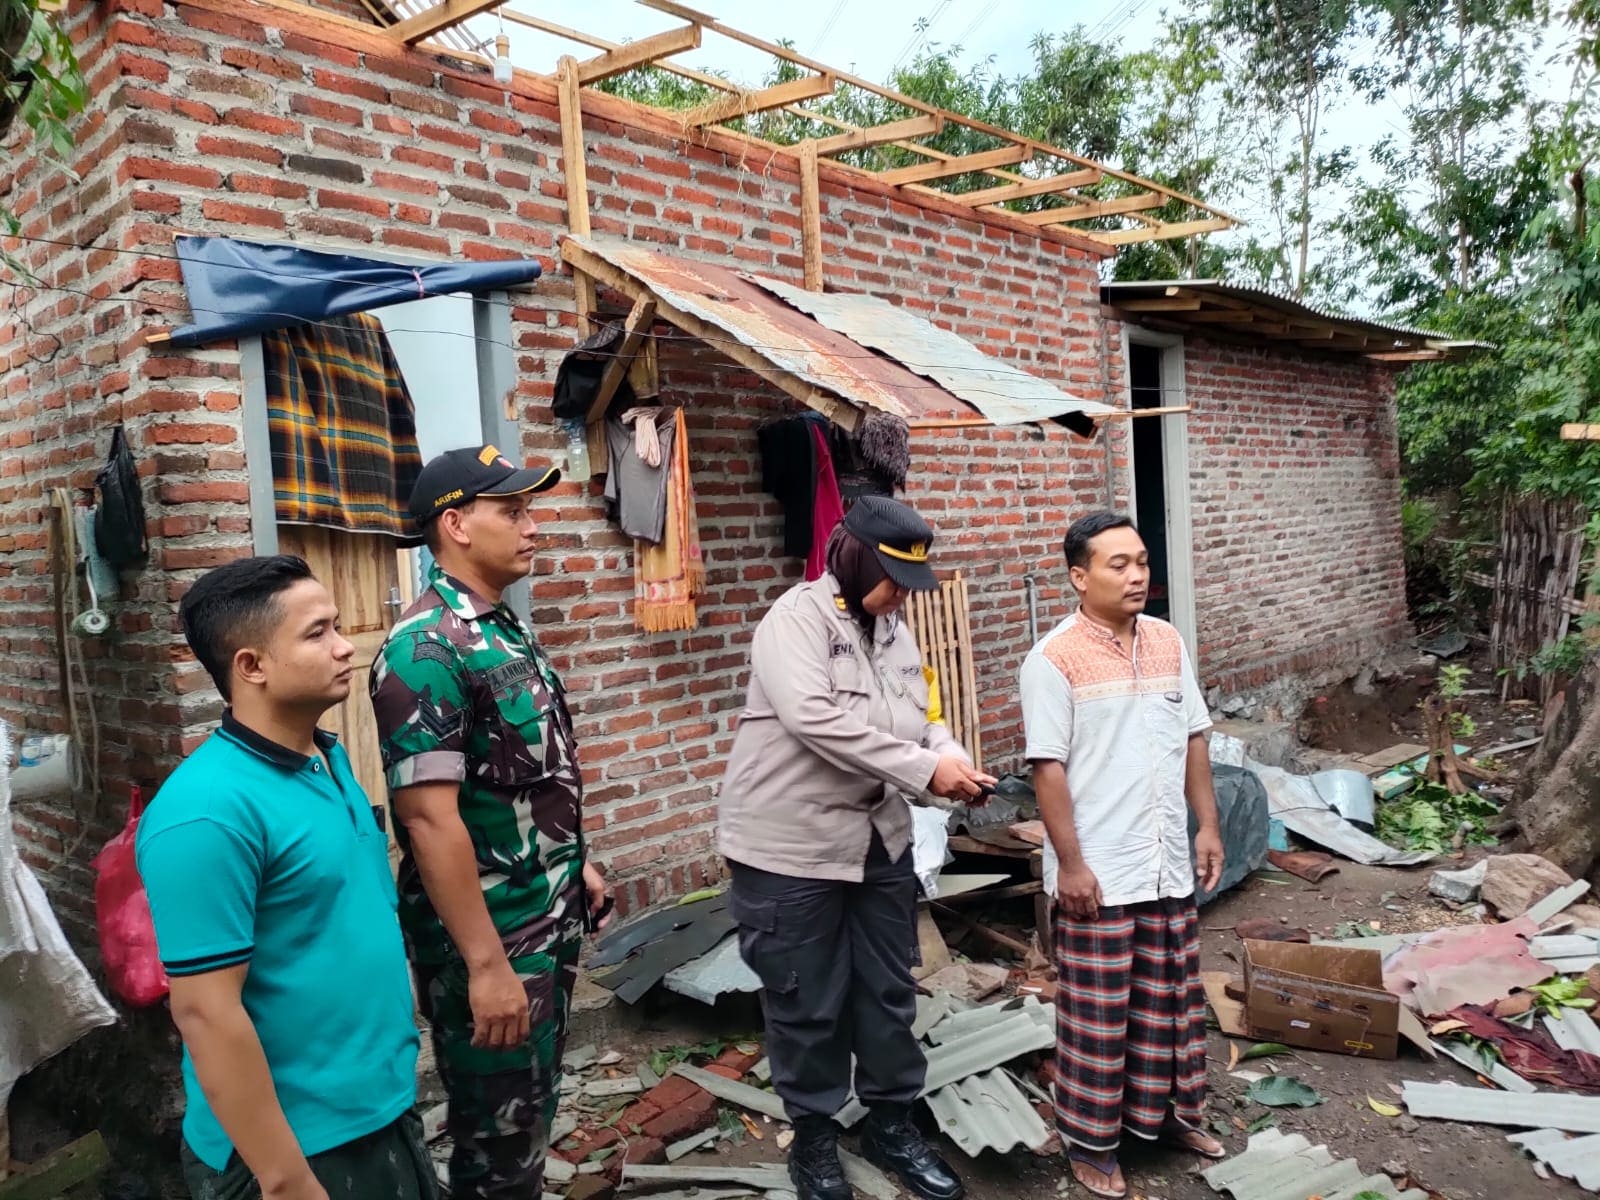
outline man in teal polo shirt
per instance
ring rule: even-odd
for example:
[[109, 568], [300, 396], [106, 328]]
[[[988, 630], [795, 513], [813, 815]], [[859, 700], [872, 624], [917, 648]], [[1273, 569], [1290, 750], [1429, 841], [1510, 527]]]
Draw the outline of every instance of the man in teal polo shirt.
[[316, 722], [351, 691], [354, 647], [338, 632], [338, 613], [329, 595], [299, 557], [241, 559], [202, 576], [183, 598], [179, 613], [187, 640], [227, 703], [222, 725], [166, 781], [141, 822], [136, 851], [170, 985], [172, 1014], [183, 1039], [187, 1110], [183, 1124], [185, 1177], [196, 1200], [240, 1200], [259, 1191], [270, 1200], [433, 1200], [437, 1187], [414, 1107], [418, 1039], [384, 831], [355, 778], [343, 747]]

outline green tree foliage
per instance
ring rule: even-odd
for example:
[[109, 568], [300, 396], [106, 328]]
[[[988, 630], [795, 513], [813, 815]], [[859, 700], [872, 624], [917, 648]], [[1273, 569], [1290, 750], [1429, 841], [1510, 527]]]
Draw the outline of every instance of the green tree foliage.
[[[0, 117], [0, 141], [8, 138], [18, 121], [32, 133], [32, 144], [0, 150], [8, 158], [19, 152], [42, 155], [64, 169], [73, 146], [71, 119], [84, 110], [88, 87], [80, 70], [70, 40], [51, 14], [41, 11], [37, 0], [0, 0]], [[0, 226], [11, 235], [20, 229], [15, 213], [0, 207]], [[25, 277], [27, 271], [11, 256], [0, 251], [0, 264]]]

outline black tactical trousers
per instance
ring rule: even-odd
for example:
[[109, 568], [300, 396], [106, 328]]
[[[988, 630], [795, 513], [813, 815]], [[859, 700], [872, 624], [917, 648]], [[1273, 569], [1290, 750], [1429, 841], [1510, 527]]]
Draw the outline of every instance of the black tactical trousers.
[[915, 910], [917, 888], [910, 849], [893, 863], [874, 832], [861, 884], [784, 876], [732, 862], [732, 913], [738, 921], [741, 955], [762, 981], [767, 1044], [774, 1086], [792, 1120], [811, 1115], [832, 1116], [844, 1105], [851, 1087], [851, 1055], [856, 1056], [854, 1091], [863, 1104], [910, 1105], [921, 1092], [926, 1072], [925, 1055], [910, 1030], [915, 1018], [915, 987], [910, 973], [916, 949]]

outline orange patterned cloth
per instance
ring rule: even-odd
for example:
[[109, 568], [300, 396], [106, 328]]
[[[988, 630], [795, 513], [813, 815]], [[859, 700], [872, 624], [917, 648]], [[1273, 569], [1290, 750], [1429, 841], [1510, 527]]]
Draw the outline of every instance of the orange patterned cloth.
[[681, 406], [675, 410], [672, 455], [668, 479], [665, 531], [660, 543], [635, 540], [635, 626], [647, 632], [693, 629], [697, 624], [696, 598], [704, 592], [705, 570], [698, 530], [685, 420]]

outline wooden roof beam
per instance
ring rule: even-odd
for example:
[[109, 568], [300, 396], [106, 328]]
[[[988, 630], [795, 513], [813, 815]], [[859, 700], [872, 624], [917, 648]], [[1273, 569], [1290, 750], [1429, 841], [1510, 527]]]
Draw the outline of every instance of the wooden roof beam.
[[442, 0], [442, 2], [385, 30], [390, 37], [407, 45], [413, 45], [499, 5], [503, 0]]
[[992, 206], [1035, 196], [1070, 192], [1074, 189], [1100, 183], [1104, 178], [1104, 173], [1098, 169], [1087, 169], [1015, 183], [1010, 183], [954, 196], [959, 202], [975, 206]]
[[952, 177], [1020, 163], [1033, 156], [1029, 146], [1018, 144], [960, 157], [950, 157], [912, 166], [877, 172], [876, 177], [886, 183], [896, 186]]
[[[944, 127], [944, 118], [938, 114], [926, 115], [869, 127], [862, 127], [830, 137], [814, 140], [818, 155], [824, 157], [851, 150], [891, 144], [908, 139], [939, 134]], [[816, 118], [807, 112], [808, 117]]]
[[1254, 320], [1254, 313], [1230, 308], [1220, 309], [1203, 309], [1185, 318], [1189, 322], [1205, 324], [1226, 324], [1230, 323], [1249, 324]]
[[1197, 297], [1169, 296], [1169, 297], [1122, 301], [1117, 303], [1116, 307], [1126, 311], [1139, 313], [1150, 312], [1187, 312], [1198, 313], [1201, 307], [1201, 300]]
[[1144, 192], [1133, 195], [1075, 205], [1043, 209], [1036, 212], [1011, 214], [1017, 219], [1033, 225], [1046, 225], [1069, 221], [1075, 221], [1156, 208], [1168, 202], [1168, 198], [1155, 192]]
[[1173, 239], [1232, 228], [1236, 223], [1233, 219], [1220, 217], [1173, 223], [1164, 223], [1157, 226], [1138, 229], [1109, 231], [1089, 230], [1078, 230], [1084, 235], [1109, 246], [1120, 246], [1155, 240]]
[[830, 95], [835, 90], [836, 80], [832, 75], [812, 75], [754, 92], [738, 92], [682, 114], [692, 127], [703, 127], [769, 110], [782, 108], [799, 101]]
[[690, 24], [608, 49], [602, 55], [577, 63], [577, 76], [580, 84], [592, 84], [643, 66], [652, 65], [659, 59], [700, 47], [702, 37], [700, 25]]

